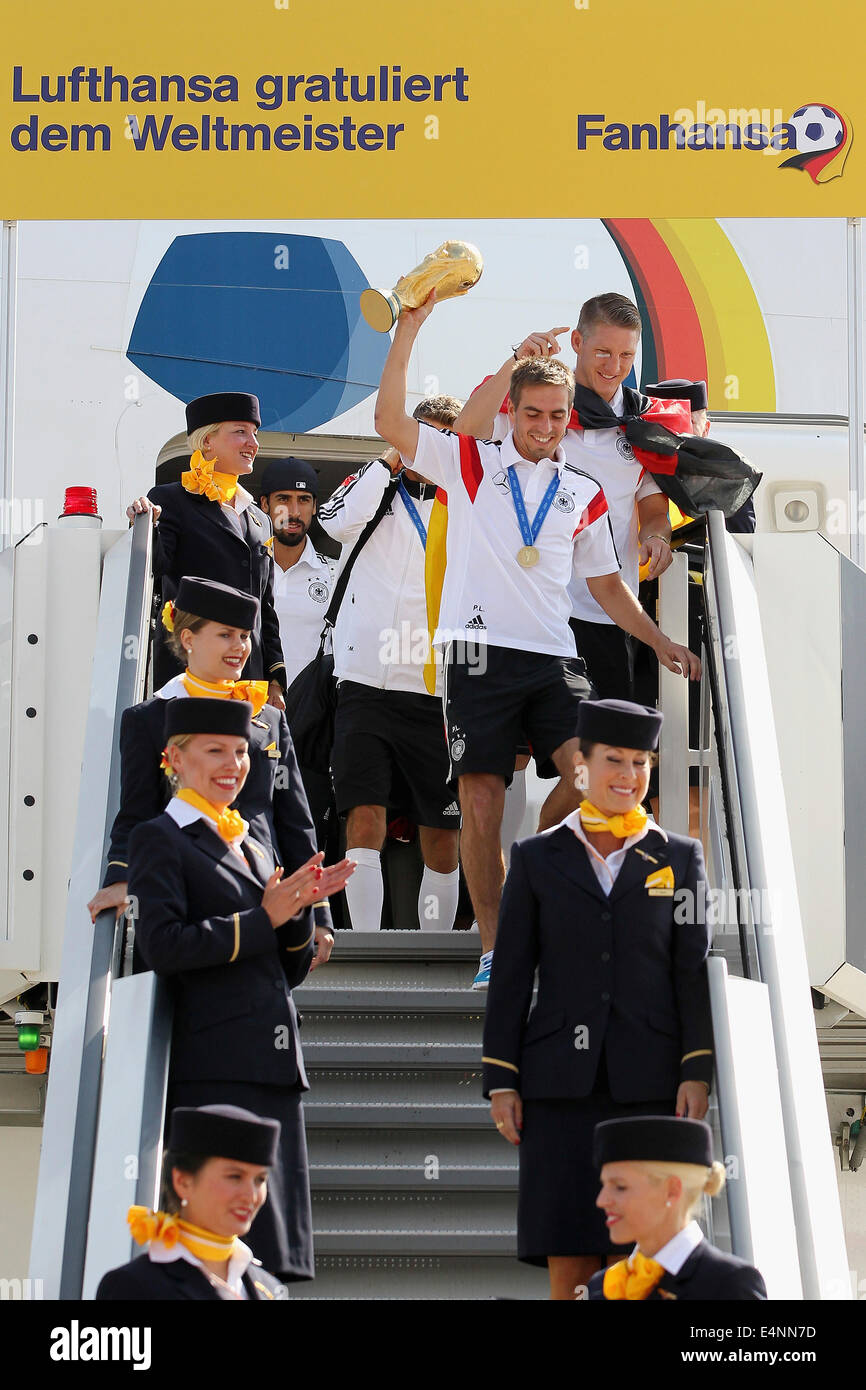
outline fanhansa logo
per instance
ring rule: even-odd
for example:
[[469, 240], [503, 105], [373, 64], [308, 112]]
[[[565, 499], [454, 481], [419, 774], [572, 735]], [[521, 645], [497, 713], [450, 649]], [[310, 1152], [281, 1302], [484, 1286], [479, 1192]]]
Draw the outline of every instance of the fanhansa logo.
[[852, 144], [852, 130], [849, 122], [834, 108], [821, 104], [808, 104], [798, 108], [787, 122], [796, 132], [796, 154], [782, 162], [779, 167], [799, 169], [807, 173], [815, 183], [824, 183], [841, 176]]
[[635, 150], [675, 150], [696, 151], [742, 150], [770, 155], [784, 154], [788, 156], [776, 167], [806, 171], [816, 184], [841, 176], [852, 141], [852, 126], [834, 107], [813, 103], [798, 107], [786, 121], [781, 109], [735, 108], [708, 108], [702, 100], [694, 108], [677, 108], [672, 117], [662, 112], [656, 121], [630, 123], [608, 119], [604, 113], [577, 114], [577, 147], [580, 152], [592, 148], [597, 140], [606, 151]]

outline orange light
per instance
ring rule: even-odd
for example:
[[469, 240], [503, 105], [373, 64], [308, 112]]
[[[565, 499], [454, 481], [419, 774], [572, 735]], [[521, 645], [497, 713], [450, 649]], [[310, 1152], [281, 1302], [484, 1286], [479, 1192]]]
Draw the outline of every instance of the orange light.
[[48, 1064], [48, 1048], [41, 1047], [25, 1053], [25, 1069], [27, 1073], [37, 1075], [46, 1073]]

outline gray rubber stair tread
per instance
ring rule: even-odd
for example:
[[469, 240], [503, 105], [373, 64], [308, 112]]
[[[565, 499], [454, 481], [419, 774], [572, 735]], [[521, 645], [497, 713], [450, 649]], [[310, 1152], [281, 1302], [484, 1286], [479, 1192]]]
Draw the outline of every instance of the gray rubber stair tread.
[[491, 1125], [488, 1102], [446, 1102], [415, 1106], [411, 1102], [370, 1104], [365, 1102], [332, 1104], [305, 1100], [304, 1109], [307, 1127], [328, 1127], [357, 1125], [366, 1128], [477, 1128], [486, 1129]]
[[304, 986], [293, 989], [293, 997], [298, 1007], [308, 1015], [314, 1011], [349, 1012], [369, 1011], [374, 1012], [453, 1013], [474, 1016], [483, 1022], [487, 994], [466, 989], [410, 987], [390, 985], [353, 988], [347, 985], [342, 987]]
[[417, 1067], [422, 1064], [433, 1067], [479, 1069], [480, 1053], [478, 1046], [460, 1043], [435, 1042], [429, 1043], [405, 1042], [401, 1044], [389, 1043], [311, 1043], [305, 1040], [303, 1051], [307, 1067], [320, 1068], [372, 1067], [405, 1068]]
[[392, 931], [366, 932], [336, 931], [334, 953], [342, 958], [349, 957], [391, 959], [408, 959], [419, 958], [424, 960], [449, 959], [478, 960], [480, 955], [480, 939], [478, 933], [469, 931], [429, 932], [396, 930]]
[[421, 1066], [398, 1065], [349, 1067], [307, 1065], [312, 1089], [304, 1107], [317, 1103], [354, 1106], [362, 1102], [370, 1105], [393, 1104], [421, 1106], [475, 1101], [481, 1103], [481, 1073], [478, 1067], [437, 1066], [425, 1061]]
[[486, 1129], [461, 1130], [432, 1128], [424, 1132], [408, 1129], [402, 1132], [395, 1129], [386, 1135], [380, 1129], [316, 1127], [309, 1132], [308, 1142], [310, 1164], [322, 1168], [375, 1168], [391, 1165], [423, 1173], [432, 1157], [441, 1165], [453, 1168], [493, 1168], [517, 1166], [518, 1150], [505, 1142], [491, 1123]]
[[[314, 1247], [317, 1254], [401, 1254], [409, 1251], [414, 1254], [437, 1254], [441, 1256], [455, 1256], [467, 1252], [473, 1255], [513, 1255], [516, 1259], [516, 1235], [514, 1231], [489, 1232], [462, 1231], [446, 1232], [429, 1232], [410, 1229], [405, 1231], [322, 1232], [314, 1231]], [[478, 1296], [484, 1296], [480, 1288]]]
[[441, 1164], [435, 1170], [439, 1176], [427, 1177], [424, 1167], [416, 1165], [361, 1164], [329, 1165], [311, 1165], [309, 1170], [311, 1190], [377, 1191], [400, 1189], [423, 1191], [432, 1188], [445, 1191], [464, 1190], [517, 1190], [518, 1167], [516, 1163], [502, 1166], [466, 1165], [458, 1167]]
[[457, 1255], [388, 1253], [382, 1254], [327, 1253], [317, 1252], [315, 1280], [290, 1285], [290, 1298], [311, 1301], [331, 1300], [352, 1301], [360, 1299], [445, 1301], [507, 1299], [547, 1301], [549, 1294], [547, 1270], [518, 1263], [513, 1252], [476, 1256], [464, 1249]]

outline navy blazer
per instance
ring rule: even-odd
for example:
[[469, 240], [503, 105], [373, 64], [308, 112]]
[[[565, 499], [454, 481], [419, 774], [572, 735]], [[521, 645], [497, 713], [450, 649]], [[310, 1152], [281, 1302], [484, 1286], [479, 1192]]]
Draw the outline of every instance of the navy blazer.
[[[242, 537], [218, 503], [198, 494], [188, 493], [179, 482], [154, 486], [148, 493], [149, 500], [163, 509], [153, 536], [153, 573], [160, 583], [163, 602], [175, 598], [182, 577], [195, 576], [224, 583], [259, 598], [261, 605], [260, 619], [252, 633], [252, 651], [244, 670], [244, 678], [278, 680], [285, 688], [286, 674], [278, 621], [273, 604], [273, 558], [268, 541], [272, 534], [270, 518], [253, 503], [239, 515]], [[183, 669], [166, 644], [165, 631], [159, 622], [154, 645], [154, 685], [158, 688]]]
[[[767, 1300], [765, 1282], [757, 1269], [737, 1257], [719, 1251], [704, 1239], [692, 1252], [676, 1275], [665, 1272], [657, 1286], [645, 1301], [680, 1300], [729, 1301]], [[588, 1288], [588, 1301], [606, 1301], [603, 1291], [604, 1270], [592, 1275]]]
[[[126, 1301], [221, 1300], [221, 1295], [203, 1271], [182, 1257], [166, 1263], [153, 1262], [146, 1253], [124, 1265], [106, 1273], [100, 1281], [95, 1297], [96, 1301]], [[272, 1275], [263, 1270], [257, 1262], [252, 1262], [241, 1278], [250, 1300], [283, 1300], [287, 1298], [286, 1287]]]
[[[249, 745], [250, 768], [244, 787], [233, 805], [249, 823], [252, 837], [262, 843], [270, 842], [277, 862], [291, 874], [317, 851], [315, 832], [285, 715], [267, 704], [252, 721], [252, 735]], [[123, 711], [120, 736], [121, 770], [120, 806], [112, 828], [103, 887], [128, 879], [128, 839], [134, 826], [158, 816], [172, 797], [168, 779], [160, 769], [160, 755], [165, 745], [164, 720], [169, 701], [156, 697]]]
[[[682, 1080], [711, 1080], [713, 1043], [706, 963], [712, 932], [706, 921], [677, 922], [679, 916], [703, 916], [705, 873], [700, 842], [652, 830], [628, 851], [609, 897], [605, 897], [582, 844], [566, 824], [515, 845], [504, 889], [484, 1026], [483, 1094], [494, 1088], [513, 1088], [525, 1098], [582, 1098], [592, 1093], [603, 1045], [611, 1095], [620, 1103], [673, 1099]], [[646, 879], [665, 870], [675, 886], [672, 895], [655, 896]], [[539, 974], [536, 1007], [529, 1015], [536, 966]], [[697, 914], [684, 911], [682, 889], [689, 890], [685, 902], [699, 905]]]
[[275, 930], [261, 904], [264, 886], [274, 867], [270, 849], [247, 836], [242, 843], [253, 871], [203, 819], [182, 828], [167, 813], [135, 827], [129, 839], [129, 890], [135, 914], [136, 943], [147, 966], [172, 981], [175, 1005], [169, 1081], [238, 1081], [308, 1088], [291, 989], [306, 976], [312, 959], [314, 930], [311, 909]]

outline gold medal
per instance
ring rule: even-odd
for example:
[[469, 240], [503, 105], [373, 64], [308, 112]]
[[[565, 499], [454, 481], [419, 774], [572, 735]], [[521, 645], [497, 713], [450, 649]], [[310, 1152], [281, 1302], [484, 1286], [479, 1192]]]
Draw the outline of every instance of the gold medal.
[[521, 548], [517, 553], [517, 562], [523, 568], [530, 568], [536, 565], [540, 557], [538, 549], [533, 545], [528, 545]]

